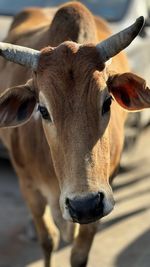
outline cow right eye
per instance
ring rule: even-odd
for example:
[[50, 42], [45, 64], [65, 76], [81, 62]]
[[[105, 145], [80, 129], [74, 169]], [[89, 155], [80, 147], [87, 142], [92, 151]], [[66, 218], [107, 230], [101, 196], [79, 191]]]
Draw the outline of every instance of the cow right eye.
[[112, 97], [110, 96], [107, 98], [106, 98], [103, 104], [102, 111], [102, 115], [103, 115], [108, 112], [110, 111], [110, 107], [112, 102]]
[[49, 113], [46, 107], [39, 105], [38, 108], [39, 112], [40, 112], [43, 119], [45, 120], [52, 121]]

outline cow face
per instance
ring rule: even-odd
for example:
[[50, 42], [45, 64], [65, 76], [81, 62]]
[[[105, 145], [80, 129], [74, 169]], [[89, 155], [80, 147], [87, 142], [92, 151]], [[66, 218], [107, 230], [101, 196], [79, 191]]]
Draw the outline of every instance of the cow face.
[[98, 52], [94, 46], [80, 46], [74, 43], [68, 42], [54, 49], [48, 48], [43, 51], [40, 59], [38, 68], [34, 78], [39, 97], [39, 109], [43, 118], [43, 126], [48, 143], [50, 147], [56, 173], [59, 180], [61, 191], [60, 204], [64, 218], [73, 220], [82, 223], [86, 223], [97, 219], [107, 214], [112, 210], [114, 203], [110, 186], [109, 185], [110, 163], [110, 155], [109, 132], [108, 126], [110, 117], [110, 113], [111, 97], [108, 91], [106, 84], [105, 66], [101, 61]]
[[[23, 86], [6, 90], [0, 97], [0, 127], [16, 126], [23, 123], [29, 119], [37, 102], [39, 112], [41, 113], [44, 131], [49, 145], [56, 174], [58, 178], [61, 192], [60, 199], [60, 205], [64, 219], [71, 220], [80, 223], [87, 223], [92, 222], [106, 215], [113, 209], [114, 203], [111, 188], [109, 184], [109, 179], [111, 172], [111, 167], [112, 161], [116, 165], [118, 161], [114, 161], [115, 156], [113, 151], [118, 152], [120, 157], [122, 142], [118, 142], [120, 134], [124, 138], [120, 128], [124, 127], [122, 122], [117, 126], [118, 132], [113, 128], [114, 112], [122, 113], [120, 106], [125, 109], [133, 111], [144, 108], [150, 107], [150, 91], [146, 86], [144, 80], [130, 73], [110, 76], [106, 66], [100, 56], [96, 47], [92, 45], [81, 46], [72, 42], [66, 42], [55, 48], [47, 48], [42, 51], [36, 71], [33, 75], [33, 79]], [[117, 134], [117, 138], [116, 143], [112, 137]], [[111, 106], [112, 96], [115, 100]], [[115, 146], [118, 147], [115, 151]]]

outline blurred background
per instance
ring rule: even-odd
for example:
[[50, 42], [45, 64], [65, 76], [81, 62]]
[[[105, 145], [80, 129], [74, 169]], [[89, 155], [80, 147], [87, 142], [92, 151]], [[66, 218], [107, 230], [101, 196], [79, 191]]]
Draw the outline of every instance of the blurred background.
[[[112, 214], [103, 219], [100, 230], [96, 236], [94, 244], [90, 254], [89, 267], [97, 267], [101, 266], [110, 267], [150, 267], [150, 160], [150, 110], [137, 113], [132, 113], [129, 117], [126, 127], [126, 135], [124, 152], [122, 158], [120, 172], [114, 183], [114, 194], [116, 202], [116, 207]], [[20, 192], [17, 179], [9, 160], [9, 155], [1, 143], [0, 146], [0, 267], [38, 267], [42, 266], [42, 253], [38, 244], [30, 215], [25, 205]], [[132, 70], [146, 79], [150, 87], [150, 0], [83, 0], [82, 2], [95, 14], [101, 16], [107, 20], [113, 32], [118, 32], [132, 23], [139, 16], [143, 15], [145, 18], [145, 25], [141, 33], [129, 47], [126, 51]], [[0, 41], [2, 41], [6, 36], [14, 15], [27, 6], [52, 7], [70, 1], [56, 0], [0, 0]], [[62, 261], [64, 267], [69, 266], [69, 258], [70, 246], [62, 242], [55, 256], [55, 263], [56, 267], [62, 266]]]

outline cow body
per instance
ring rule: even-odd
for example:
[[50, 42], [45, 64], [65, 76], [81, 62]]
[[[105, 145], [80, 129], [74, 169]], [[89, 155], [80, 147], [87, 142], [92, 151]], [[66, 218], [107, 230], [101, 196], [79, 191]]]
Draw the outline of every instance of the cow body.
[[[108, 214], [113, 208], [113, 199], [110, 184], [110, 178], [115, 172], [119, 163], [124, 137], [124, 124], [126, 117], [126, 112], [114, 100], [111, 106], [111, 112], [102, 119], [103, 128], [96, 125], [99, 120], [98, 108], [94, 106], [98, 99], [102, 100], [102, 95], [99, 99], [99, 88], [105, 88], [109, 73], [115, 72], [120, 73], [127, 72], [129, 68], [125, 56], [121, 53], [113, 58], [113, 63], [106, 68], [100, 61], [93, 45], [105, 39], [110, 35], [110, 31], [104, 21], [94, 16], [82, 5], [74, 2], [65, 5], [59, 9], [32, 9], [24, 11], [15, 18], [5, 42], [33, 48], [39, 50], [46, 47], [40, 60], [37, 72], [32, 73], [27, 68], [8, 62], [3, 59], [0, 60], [0, 74], [1, 93], [7, 88], [23, 84], [32, 77], [35, 90], [42, 104], [46, 103], [47, 99], [51, 98], [52, 122], [51, 129], [46, 121], [42, 121], [36, 106], [31, 120], [17, 128], [0, 129], [0, 136], [9, 151], [13, 164], [18, 176], [23, 194], [31, 210], [45, 255], [45, 267], [50, 266], [50, 255], [57, 242], [58, 233], [53, 218], [64, 239], [69, 240], [73, 239], [76, 225], [72, 221], [81, 223], [78, 235], [75, 239], [71, 257], [71, 267], [86, 266], [89, 251], [98, 225], [97, 220], [100, 215], [94, 214], [94, 218], [90, 217], [94, 210], [88, 210], [89, 214], [84, 213], [80, 214], [83, 208], [82, 200], [85, 196], [87, 206], [90, 201], [97, 202], [101, 198], [105, 198], [105, 206], [102, 202], [104, 215]], [[49, 203], [53, 219], [47, 218], [46, 207]], [[78, 215], [74, 214], [74, 205], [77, 205]], [[90, 44], [86, 47], [80, 48], [80, 44]], [[52, 47], [59, 47], [53, 52]]]

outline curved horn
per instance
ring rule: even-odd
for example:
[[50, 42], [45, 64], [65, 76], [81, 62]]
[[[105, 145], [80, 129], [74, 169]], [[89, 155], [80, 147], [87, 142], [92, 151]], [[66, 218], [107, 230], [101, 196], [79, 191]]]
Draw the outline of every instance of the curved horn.
[[0, 56], [1, 56], [8, 60], [13, 62], [30, 68], [34, 70], [38, 69], [37, 68], [40, 54], [40, 51], [25, 47], [11, 44], [0, 42]]
[[111, 58], [112, 57], [116, 55], [121, 51], [127, 47], [139, 33], [142, 28], [144, 24], [144, 17], [142, 16], [136, 20], [134, 24], [116, 34], [113, 35], [107, 39], [98, 44], [97, 44], [96, 48], [97, 47], [101, 55], [103, 62], [105, 62]]

